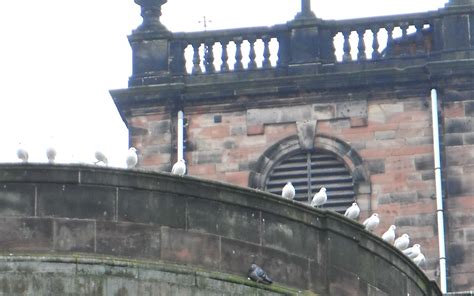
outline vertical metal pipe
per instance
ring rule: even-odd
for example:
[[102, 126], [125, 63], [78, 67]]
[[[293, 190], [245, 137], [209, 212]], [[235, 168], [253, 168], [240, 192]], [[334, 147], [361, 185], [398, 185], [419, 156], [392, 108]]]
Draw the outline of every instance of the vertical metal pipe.
[[438, 98], [436, 89], [432, 89], [431, 92], [432, 119], [433, 137], [434, 159], [435, 184], [436, 188], [437, 219], [439, 252], [440, 276], [440, 280], [441, 290], [443, 294], [447, 293], [447, 282], [445, 242], [444, 215], [442, 192], [441, 170], [440, 151], [439, 133], [438, 110]]
[[177, 158], [178, 160], [183, 159], [184, 155], [184, 129], [184, 115], [183, 111], [178, 111], [178, 119], [177, 138]]

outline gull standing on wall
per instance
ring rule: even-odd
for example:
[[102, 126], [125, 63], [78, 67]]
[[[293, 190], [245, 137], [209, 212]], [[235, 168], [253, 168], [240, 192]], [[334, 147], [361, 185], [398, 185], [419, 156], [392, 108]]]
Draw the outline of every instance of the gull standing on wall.
[[421, 246], [418, 244], [416, 244], [411, 247], [412, 248], [408, 248], [404, 250], [403, 249], [403, 253], [407, 256], [412, 259], [416, 258], [421, 252]]
[[95, 158], [98, 160], [94, 163], [97, 164], [100, 162], [101, 162], [107, 166], [108, 166], [108, 160], [104, 153], [100, 151], [96, 151], [95, 154]]
[[373, 213], [372, 215], [363, 222], [363, 226], [364, 225], [366, 230], [372, 233], [379, 224], [380, 220], [377, 213]]
[[130, 147], [127, 154], [126, 161], [127, 168], [134, 168], [136, 165], [138, 161], [138, 157], [136, 151], [137, 151], [136, 148], [132, 147]]
[[287, 182], [285, 186], [283, 187], [282, 192], [282, 197], [289, 199], [293, 199], [295, 196], [295, 189], [291, 182]]
[[412, 259], [417, 266], [420, 266], [421, 264], [426, 262], [425, 256], [420, 251], [420, 254], [419, 255]]
[[354, 219], [354, 220], [358, 218], [360, 213], [360, 209], [358, 205], [354, 202], [345, 212], [344, 216], [348, 217], [350, 219]]
[[186, 172], [186, 166], [185, 161], [184, 159], [180, 159], [173, 165], [171, 173], [175, 175], [184, 176], [184, 175]]
[[46, 154], [48, 161], [48, 163], [52, 164], [56, 161], [55, 160], [57, 153], [56, 149], [53, 147], [51, 146], [46, 149]]
[[395, 233], [396, 227], [395, 225], [391, 225], [387, 231], [382, 235], [382, 239], [387, 242], [391, 244], [393, 244], [395, 239], [396, 234]]
[[326, 203], [327, 199], [326, 188], [324, 187], [322, 187], [314, 196], [311, 202], [311, 206], [314, 207], [319, 207]]
[[407, 248], [408, 248], [409, 242], [410, 242], [409, 235], [405, 233], [400, 237], [395, 240], [394, 245], [396, 248], [403, 251], [404, 250]]
[[17, 152], [17, 157], [21, 160], [22, 160], [23, 163], [27, 163], [28, 162], [28, 158], [29, 156], [27, 150], [24, 148], [23, 148], [21, 143], [19, 143], [19, 149], [18, 147], [16, 154]]

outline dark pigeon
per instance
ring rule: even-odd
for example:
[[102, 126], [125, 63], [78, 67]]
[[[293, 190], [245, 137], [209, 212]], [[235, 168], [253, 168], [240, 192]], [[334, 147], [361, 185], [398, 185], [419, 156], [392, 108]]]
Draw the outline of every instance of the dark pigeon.
[[255, 264], [252, 264], [250, 269], [249, 272], [249, 279], [250, 279], [257, 282], [258, 283], [260, 282], [266, 284], [272, 284], [273, 281], [271, 279], [262, 268], [261, 268]]

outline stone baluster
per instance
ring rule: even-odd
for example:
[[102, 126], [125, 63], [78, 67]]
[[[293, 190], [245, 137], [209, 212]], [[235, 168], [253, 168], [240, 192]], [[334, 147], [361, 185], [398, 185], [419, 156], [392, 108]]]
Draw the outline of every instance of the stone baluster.
[[262, 37], [262, 42], [263, 40], [264, 46], [263, 55], [262, 68], [271, 68], [270, 55], [271, 55], [270, 53], [269, 44], [271, 40], [270, 36], [266, 35]]
[[192, 44], [193, 50], [193, 63], [192, 74], [201, 74], [202, 72], [201, 65], [200, 67], [201, 61], [200, 56], [199, 49], [201, 45], [201, 42], [196, 42]]
[[289, 62], [289, 54], [290, 38], [289, 34], [286, 32], [284, 33], [280, 33], [277, 35], [278, 45], [278, 51], [277, 55], [278, 57], [277, 64], [277, 68], [284, 68], [288, 66]]
[[204, 64], [206, 72], [206, 73], [210, 74], [211, 73], [215, 73], [214, 58], [213, 49], [214, 41], [210, 40], [206, 40], [204, 44], [204, 51], [205, 49], [204, 56]]
[[423, 22], [421, 21], [416, 21], [414, 25], [415, 25], [416, 31], [415, 35], [416, 39], [415, 45], [416, 47], [416, 52], [419, 53], [425, 53], [426, 51], [426, 50], [424, 46], [423, 26]]
[[403, 23], [402, 24], [401, 22], [400, 27], [402, 31], [402, 39], [406, 39], [407, 35], [407, 31], [409, 26], [409, 24], [405, 22]]
[[236, 47], [235, 59], [236, 61], [234, 65], [234, 70], [241, 70], [243, 69], [242, 58], [243, 57], [242, 54], [241, 46], [243, 41], [242, 37], [236, 37], [238, 38], [234, 38], [234, 40]]
[[254, 36], [252, 36], [248, 38], [249, 46], [250, 46], [249, 53], [249, 57], [248, 68], [249, 70], [256, 69], [257, 67], [256, 60], [255, 62], [256, 56], [255, 47], [256, 37]]
[[366, 60], [366, 54], [365, 49], [366, 51], [364, 36], [366, 30], [362, 28], [361, 28], [357, 30], [358, 38], [358, 50], [357, 59], [360, 61]]
[[350, 30], [343, 30], [342, 33], [344, 37], [343, 52], [344, 52], [343, 57], [343, 61], [352, 61], [351, 50], [351, 46], [349, 40], [349, 39], [351, 32]]
[[387, 36], [387, 48], [391, 47], [393, 44], [394, 39], [393, 38], [393, 34], [394, 28], [395, 28], [393, 24], [389, 24], [386, 26]]
[[228, 53], [227, 48], [229, 41], [230, 40], [221, 40], [220, 43], [222, 47], [221, 62], [222, 60], [221, 66], [220, 68], [221, 72], [227, 72], [229, 71], [228, 58]]
[[372, 58], [373, 60], [378, 59], [380, 58], [379, 45], [378, 37], [379, 27], [373, 27], [372, 26], [371, 31], [373, 35], [372, 50], [373, 48], [372, 54]]
[[[401, 39], [403, 40], [407, 40], [407, 32], [409, 25], [408, 23], [404, 22], [400, 24], [400, 27], [402, 31], [402, 35]], [[407, 44], [404, 49], [402, 45], [400, 46], [401, 50], [401, 56], [406, 56], [410, 54], [410, 49]]]

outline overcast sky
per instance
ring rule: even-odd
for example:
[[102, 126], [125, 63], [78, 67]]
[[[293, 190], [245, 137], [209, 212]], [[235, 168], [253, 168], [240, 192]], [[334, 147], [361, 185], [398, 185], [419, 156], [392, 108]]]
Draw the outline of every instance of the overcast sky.
[[[99, 149], [105, 152], [114, 166], [124, 166], [124, 156], [128, 147], [128, 133], [107, 90], [126, 88], [128, 78], [131, 74], [131, 51], [126, 36], [141, 23], [140, 9], [132, 0], [3, 0], [0, 3], [0, 129], [1, 133], [0, 162], [17, 162], [16, 151], [20, 142], [29, 151], [31, 162], [46, 162], [45, 149], [51, 143], [58, 149], [58, 162], [94, 162], [94, 151]], [[300, 0], [169, 0], [163, 7], [162, 22], [172, 31], [197, 31], [203, 29], [202, 19], [205, 15], [209, 21], [207, 30], [236, 27], [273, 25], [291, 20], [300, 8]], [[444, 6], [447, 0], [312, 0], [312, 8], [318, 17], [325, 19], [341, 19], [435, 10]]]

